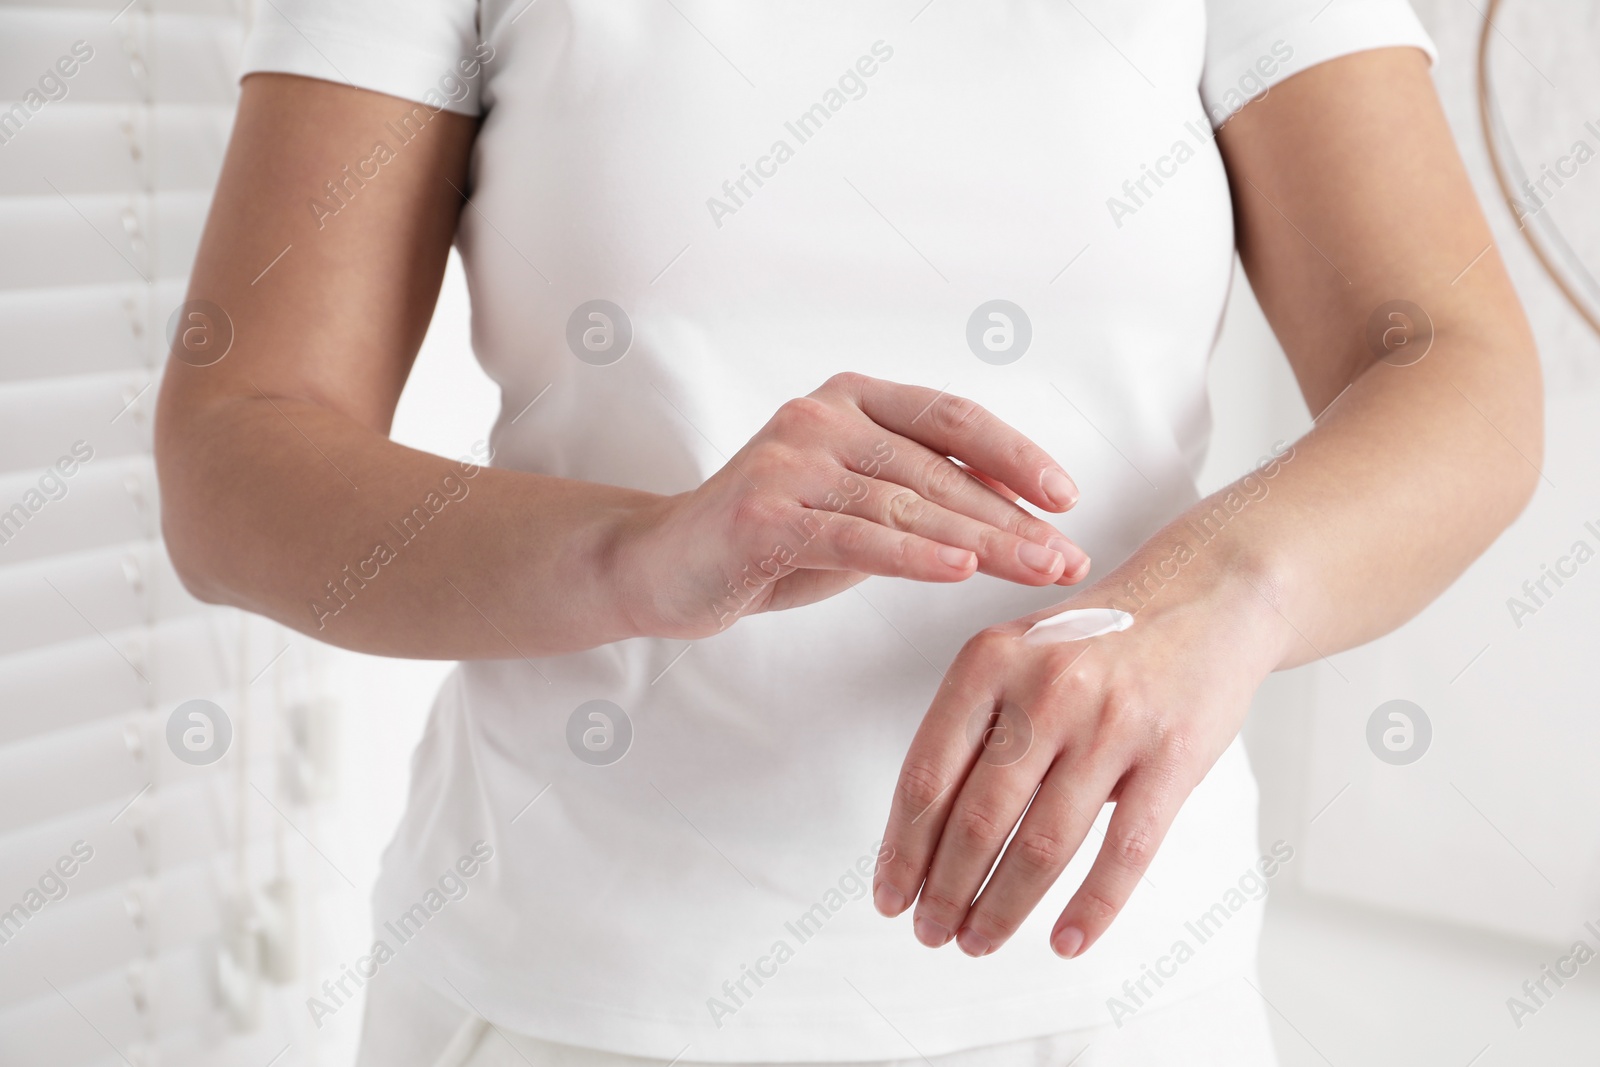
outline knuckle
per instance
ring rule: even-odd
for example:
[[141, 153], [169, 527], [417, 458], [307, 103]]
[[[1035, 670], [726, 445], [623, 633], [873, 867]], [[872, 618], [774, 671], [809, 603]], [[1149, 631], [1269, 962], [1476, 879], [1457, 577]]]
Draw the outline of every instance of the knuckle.
[[1080, 904], [1092, 927], [1102, 929], [1114, 919], [1120, 909], [1107, 893], [1099, 888], [1086, 885], [1081, 891]]
[[902, 769], [897, 789], [899, 799], [909, 811], [919, 815], [935, 804], [948, 787], [939, 769], [927, 763], [918, 761], [908, 761]]
[[831, 375], [824, 383], [822, 389], [850, 394], [858, 393], [873, 380], [867, 376], [855, 371], [843, 371]]
[[978, 533], [978, 552], [984, 559], [999, 559], [1014, 556], [1013, 545], [1009, 535], [993, 528], [986, 527]]
[[1028, 878], [1053, 877], [1066, 866], [1069, 859], [1069, 842], [1060, 835], [1044, 830], [1020, 831], [1010, 846], [1021, 874]]
[[904, 531], [912, 529], [917, 523], [924, 513], [923, 499], [910, 489], [902, 489], [893, 492], [884, 500], [883, 513], [883, 524], [891, 528]]
[[1133, 734], [1142, 732], [1147, 719], [1143, 702], [1135, 695], [1126, 689], [1118, 686], [1113, 686], [1107, 690], [1102, 699], [1101, 720], [1107, 731], [1125, 734]]
[[[865, 560], [871, 549], [870, 527], [856, 523], [837, 525], [834, 543], [839, 554], [847, 561], [854, 561], [863, 565], [875, 566], [877, 562]], [[891, 564], [895, 562], [891, 557]]]
[[1097, 693], [1101, 687], [1101, 679], [1098, 669], [1086, 660], [1084, 649], [1075, 649], [1070, 645], [1056, 645], [1046, 657], [1046, 669], [1055, 680], [1054, 687], [1064, 697], [1076, 701]]
[[966, 641], [958, 658], [964, 665], [974, 667], [981, 671], [984, 666], [1004, 662], [1010, 651], [1011, 637], [1002, 630], [994, 626], [980, 631]]
[[[915, 574], [918, 570], [919, 543], [911, 537], [901, 536], [893, 536], [888, 540], [887, 551], [888, 566], [896, 575], [906, 575]], [[864, 529], [861, 535], [864, 540], [870, 536], [869, 531]]]
[[891, 850], [890, 854], [880, 859], [876, 873], [882, 879], [899, 888], [909, 885], [916, 886], [920, 881], [924, 868], [907, 855], [907, 850], [896, 848]]
[[947, 395], [936, 402], [928, 414], [935, 427], [945, 435], [959, 437], [969, 434], [981, 423], [986, 413], [978, 403], [962, 397]]
[[967, 919], [967, 925], [979, 931], [992, 943], [1000, 943], [1010, 939], [1021, 926], [1021, 917], [1015, 918], [986, 907], [981, 902]]
[[946, 925], [955, 926], [953, 919], [963, 916], [970, 905], [970, 901], [962, 901], [942, 891], [936, 887], [925, 885], [919, 897], [919, 912], [946, 920]]
[[1043, 466], [1042, 458], [1037, 447], [1030, 441], [1018, 435], [1005, 449], [1004, 458], [1013, 468], [1025, 470], [1038, 466]]
[[1127, 869], [1141, 872], [1147, 868], [1153, 857], [1157, 846], [1157, 836], [1155, 828], [1148, 820], [1143, 819], [1122, 828], [1107, 838], [1107, 845], [1116, 861]]
[[928, 479], [929, 492], [934, 500], [948, 500], [956, 496], [966, 485], [969, 476], [954, 463], [946, 459], [939, 459], [933, 466]]
[[998, 810], [988, 804], [968, 803], [958, 808], [951, 818], [951, 829], [958, 842], [967, 847], [984, 849], [996, 847], [1004, 841], [1010, 830], [1010, 823], [1003, 818]]
[[778, 409], [772, 421], [773, 427], [781, 433], [814, 433], [832, 420], [833, 410], [827, 403], [813, 396], [803, 396], [785, 401]]

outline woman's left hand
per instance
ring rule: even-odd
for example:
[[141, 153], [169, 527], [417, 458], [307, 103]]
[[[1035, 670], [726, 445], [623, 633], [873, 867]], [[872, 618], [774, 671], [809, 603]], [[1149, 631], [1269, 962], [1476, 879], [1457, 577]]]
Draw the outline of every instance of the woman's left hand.
[[[1054, 925], [1050, 945], [1068, 959], [1095, 943], [1129, 899], [1182, 803], [1238, 734], [1257, 685], [1282, 659], [1285, 623], [1251, 578], [1215, 560], [1178, 561], [1145, 553], [1076, 596], [1065, 607], [1118, 607], [1136, 616], [1129, 630], [1066, 643], [1032, 643], [1022, 637], [1032, 624], [1064, 610], [1060, 606], [978, 633], [961, 651], [913, 740], [896, 787], [873, 892], [878, 911], [893, 917], [916, 899], [914, 930], [921, 943], [938, 948], [954, 936], [967, 955], [985, 956], [1011, 937], [1078, 851], [1105, 802], [1117, 804], [1093, 867]], [[1143, 591], [1131, 596], [1127, 583], [1136, 581]]]

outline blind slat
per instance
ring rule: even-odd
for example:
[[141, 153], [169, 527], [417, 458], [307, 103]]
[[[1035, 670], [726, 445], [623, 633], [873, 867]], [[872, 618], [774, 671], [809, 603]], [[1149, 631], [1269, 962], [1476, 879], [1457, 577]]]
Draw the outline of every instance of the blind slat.
[[0, 745], [108, 717], [118, 717], [152, 707], [170, 709], [187, 699], [223, 690], [229, 682], [227, 652], [218, 652], [222, 636], [213, 625], [214, 613], [186, 617], [146, 629], [92, 632], [85, 623], [83, 639], [0, 659], [0, 693], [5, 694], [5, 713], [0, 715]]
[[184, 298], [185, 282], [180, 278], [150, 288], [141, 282], [42, 289], [0, 291], [0, 323], [4, 323], [8, 343], [0, 351], [0, 385], [86, 375], [149, 370], [152, 360], [164, 359], [166, 322]]
[[182, 586], [165, 552], [155, 542], [134, 543], [84, 553], [49, 557], [26, 564], [0, 568], [0, 654], [1, 658], [83, 638], [85, 627], [80, 611], [104, 631], [120, 630], [202, 614], [214, 610], [191, 597]]
[[[90, 454], [92, 463], [144, 455], [151, 449], [150, 404], [130, 403], [135, 396], [153, 401], [154, 386], [149, 372], [134, 371], [115, 374], [43, 380], [0, 387], [0, 471], [11, 473], [56, 470], [58, 474], [83, 469], [82, 457]], [[69, 492], [72, 477], [66, 477], [63, 492]]]
[[150, 197], [136, 192], [74, 196], [54, 191], [42, 174], [35, 185], [37, 196], [0, 198], [0, 246], [8, 253], [0, 259], [0, 290], [46, 288], [55, 286], [144, 282], [180, 277], [189, 271], [209, 207], [210, 193], [197, 191], [162, 193]]
[[49, 176], [63, 192], [71, 196], [150, 189], [210, 191], [218, 175], [229, 132], [233, 108], [226, 104], [162, 107], [153, 110], [130, 104], [73, 102], [64, 107], [43, 109], [3, 145], [6, 165], [0, 169], [0, 197], [36, 195], [39, 175]]
[[[70, 102], [185, 104], [231, 104], [237, 96], [235, 77], [244, 36], [236, 20], [204, 15], [141, 15], [134, 9], [114, 22], [98, 11], [0, 7], [0, 70], [7, 71], [4, 106], [27, 101], [28, 88], [38, 89], [40, 106], [25, 117], [24, 124]], [[72, 48], [77, 41], [85, 42], [75, 54]]]
[[45, 473], [39, 469], [0, 475], [0, 563], [21, 563], [63, 553], [91, 550], [126, 543], [153, 539], [158, 533], [157, 517], [159, 504], [153, 461], [147, 456], [92, 460], [69, 479], [66, 496], [52, 501], [39, 484]]

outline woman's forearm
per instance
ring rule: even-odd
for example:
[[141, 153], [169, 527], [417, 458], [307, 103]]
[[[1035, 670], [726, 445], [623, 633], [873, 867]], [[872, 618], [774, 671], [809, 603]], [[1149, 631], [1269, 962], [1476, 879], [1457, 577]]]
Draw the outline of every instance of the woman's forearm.
[[420, 658], [516, 658], [569, 651], [634, 636], [608, 559], [624, 517], [659, 499], [649, 493], [487, 467], [484, 453], [454, 461], [401, 446], [313, 402], [260, 395], [232, 399], [162, 424], [163, 518], [167, 543], [186, 585], [202, 598], [246, 608], [334, 645], [372, 653]]
[[952, 583], [982, 572], [1029, 585], [1072, 584], [1088, 573], [1089, 559], [1067, 539], [951, 462], [952, 455], [995, 482], [1022, 487], [1035, 505], [1063, 511], [1077, 498], [1071, 480], [1037, 446], [969, 401], [933, 390], [844, 374], [782, 407], [725, 467], [692, 491], [668, 496], [453, 461], [404, 448], [332, 407], [292, 396], [207, 394], [206, 370], [174, 362], [164, 387], [156, 442], [167, 543], [182, 578], [199, 596], [256, 611], [323, 640], [363, 651], [420, 658], [517, 658], [571, 652], [637, 636], [695, 638], [720, 632], [746, 614], [800, 606], [841, 591], [868, 574]]
[[1263, 589], [1288, 628], [1283, 668], [1360, 645], [1408, 621], [1447, 587], [1503, 532], [1526, 504], [1538, 483], [1542, 452], [1542, 388], [1532, 344], [1516, 315], [1500, 332], [1465, 336], [1441, 332], [1426, 360], [1403, 368], [1378, 362], [1320, 417], [1316, 428], [1296, 445], [1296, 461], [1286, 467], [1259, 524], [1240, 532], [1268, 561], [1275, 589]]
[[1294, 666], [1362, 644], [1406, 622], [1461, 574], [1519, 513], [1537, 483], [1541, 436], [1541, 389], [1529, 339], [1513, 326], [1494, 336], [1438, 335], [1426, 360], [1407, 367], [1375, 362], [1318, 419], [1314, 429], [1290, 447], [1279, 442], [1249, 473], [1200, 502], [1153, 536], [1108, 582], [1126, 611], [1207, 593], [1220, 586], [1254, 601], [1258, 631], [1272, 643], [1265, 669]]

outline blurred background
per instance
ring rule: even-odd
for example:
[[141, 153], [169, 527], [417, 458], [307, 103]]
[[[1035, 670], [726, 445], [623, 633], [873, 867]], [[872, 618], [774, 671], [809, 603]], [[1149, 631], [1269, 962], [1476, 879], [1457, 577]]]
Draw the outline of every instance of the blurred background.
[[[404, 800], [410, 755], [447, 664], [382, 660], [329, 649], [258, 618], [199, 604], [182, 591], [161, 548], [150, 440], [155, 386], [232, 119], [237, 57], [251, 8], [228, 0], [0, 0], [0, 510], [0, 562], [0, 1067], [350, 1064], [362, 1013], [359, 997], [314, 1024], [305, 1000], [367, 948], [371, 882]], [[1527, 513], [1462, 580], [1410, 625], [1380, 643], [1268, 680], [1246, 732], [1262, 795], [1262, 840], [1295, 848], [1267, 903], [1262, 981], [1284, 1066], [1594, 1064], [1600, 1050], [1600, 811], [1600, 715], [1592, 685], [1600, 612], [1600, 349], [1600, 285], [1585, 267], [1600, 255], [1600, 4], [1412, 0], [1442, 53], [1434, 78], [1542, 347], [1548, 394], [1548, 443], [1542, 485]], [[1200, 488], [1211, 491], [1311, 424], [1286, 363], [1240, 275], [1214, 360], [1215, 438]], [[467, 455], [495, 414], [499, 396], [471, 359], [465, 282], [453, 257], [436, 316], [394, 425], [398, 441], [449, 456]], [[195, 698], [226, 709], [221, 723], [174, 713]]]

